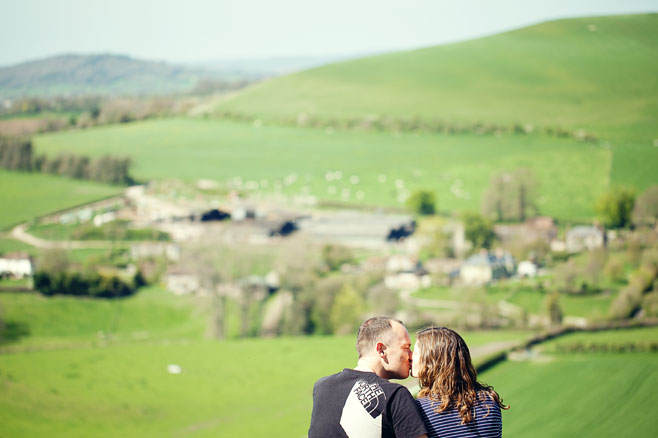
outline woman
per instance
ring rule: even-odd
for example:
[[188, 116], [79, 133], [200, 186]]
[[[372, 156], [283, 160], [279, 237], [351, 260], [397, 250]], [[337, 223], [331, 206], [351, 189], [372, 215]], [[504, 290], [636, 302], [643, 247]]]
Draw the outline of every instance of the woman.
[[418, 332], [412, 359], [412, 375], [419, 379], [420, 391], [416, 400], [429, 432], [428, 437], [502, 437], [501, 409], [509, 409], [492, 387], [477, 381], [475, 369], [472, 364], [469, 350], [461, 336], [454, 331], [444, 327], [429, 327]]

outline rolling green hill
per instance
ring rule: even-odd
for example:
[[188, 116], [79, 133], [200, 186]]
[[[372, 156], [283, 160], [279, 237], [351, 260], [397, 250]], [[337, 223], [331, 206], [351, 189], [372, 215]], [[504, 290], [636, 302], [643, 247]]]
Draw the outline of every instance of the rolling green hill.
[[648, 146], [658, 135], [658, 14], [583, 18], [554, 21], [492, 36], [460, 43], [370, 57], [330, 65], [279, 78], [253, 86], [220, 106], [220, 110], [247, 114], [266, 119], [293, 119], [303, 112], [310, 117], [330, 119], [376, 116], [435, 118], [450, 122], [518, 123], [544, 127], [583, 128], [612, 143], [635, 142]]
[[106, 54], [96, 55], [84, 55], [66, 54], [27, 62], [12, 66], [0, 68], [0, 97], [80, 95], [84, 94], [105, 95], [124, 95], [129, 94], [148, 95], [187, 92], [191, 91], [201, 78], [214, 76], [213, 74], [160, 62], [139, 60], [127, 56]]

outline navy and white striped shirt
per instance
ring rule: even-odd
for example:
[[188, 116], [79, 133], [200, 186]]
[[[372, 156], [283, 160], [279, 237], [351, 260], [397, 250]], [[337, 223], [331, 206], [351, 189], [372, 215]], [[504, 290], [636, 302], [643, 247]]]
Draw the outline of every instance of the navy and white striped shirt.
[[435, 410], [439, 403], [426, 398], [420, 398], [416, 400], [423, 419], [428, 429], [428, 437], [431, 438], [439, 437], [444, 438], [464, 437], [483, 438], [498, 438], [502, 437], [502, 420], [500, 408], [490, 397], [484, 395], [483, 399], [474, 406], [474, 414], [472, 422], [465, 424], [461, 424], [461, 418], [456, 407], [451, 407], [438, 414]]

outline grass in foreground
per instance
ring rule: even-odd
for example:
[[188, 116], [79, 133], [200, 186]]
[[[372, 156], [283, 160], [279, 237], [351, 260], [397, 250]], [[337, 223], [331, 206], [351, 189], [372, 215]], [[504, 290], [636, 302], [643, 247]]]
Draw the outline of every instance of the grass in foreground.
[[[178, 297], [152, 287], [124, 300], [110, 301], [59, 297], [47, 298], [34, 294], [0, 294], [0, 304], [7, 319], [28, 329], [25, 337], [5, 346], [0, 358], [0, 435], [15, 436], [109, 437], [120, 436], [211, 436], [215, 437], [262, 436], [305, 437], [310, 418], [313, 382], [321, 377], [355, 365], [354, 337], [310, 337], [213, 341], [203, 339], [208, 316], [191, 297]], [[491, 342], [526, 338], [527, 332], [474, 332], [464, 334], [471, 347]], [[166, 370], [171, 363], [183, 368], [180, 374], [171, 374]]]
[[542, 358], [536, 361], [506, 362], [482, 374], [480, 379], [494, 386], [511, 409], [503, 412], [503, 430], [505, 436], [568, 437], [596, 436], [603, 437], [630, 436], [639, 437], [653, 437], [658, 426], [658, 418], [650, 413], [658, 400], [658, 394], [655, 390], [658, 384], [658, 354], [644, 353], [621, 354], [555, 355]]

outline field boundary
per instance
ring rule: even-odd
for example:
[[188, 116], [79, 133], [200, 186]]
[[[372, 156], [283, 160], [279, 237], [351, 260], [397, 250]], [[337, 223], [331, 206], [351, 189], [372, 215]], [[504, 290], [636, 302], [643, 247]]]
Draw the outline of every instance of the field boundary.
[[579, 332], [593, 332], [613, 330], [620, 330], [647, 327], [654, 327], [658, 326], [658, 318], [633, 321], [619, 321], [589, 325], [584, 327], [570, 326], [556, 328], [535, 336], [520, 344], [500, 351], [484, 358], [476, 363], [475, 366], [478, 373], [486, 371], [507, 360], [510, 353], [524, 350], [528, 350], [532, 347], [568, 334]]

